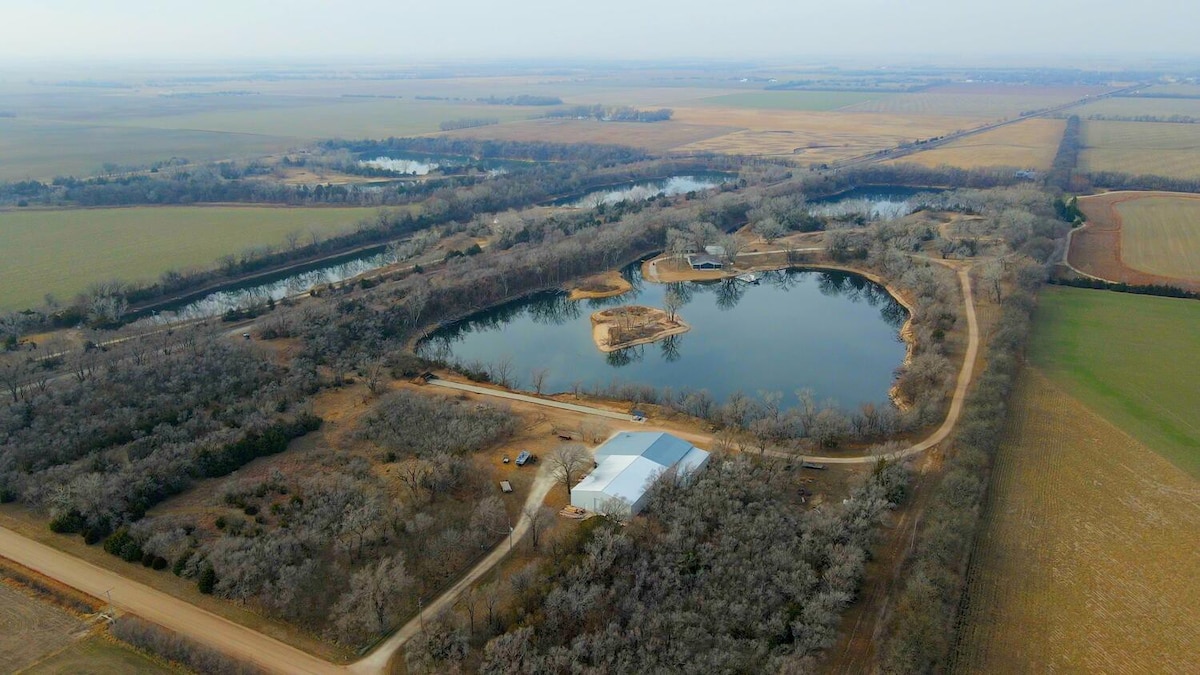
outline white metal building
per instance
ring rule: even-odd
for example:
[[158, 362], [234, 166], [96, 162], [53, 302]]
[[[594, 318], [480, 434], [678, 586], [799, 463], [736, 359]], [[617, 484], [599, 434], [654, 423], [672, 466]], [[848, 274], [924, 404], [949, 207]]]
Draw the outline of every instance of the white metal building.
[[628, 516], [636, 514], [644, 507], [649, 488], [659, 476], [669, 471], [685, 477], [706, 465], [710, 454], [677, 437], [661, 432], [619, 432], [608, 439], [595, 453], [596, 468], [571, 490], [571, 502], [573, 506], [600, 513]]

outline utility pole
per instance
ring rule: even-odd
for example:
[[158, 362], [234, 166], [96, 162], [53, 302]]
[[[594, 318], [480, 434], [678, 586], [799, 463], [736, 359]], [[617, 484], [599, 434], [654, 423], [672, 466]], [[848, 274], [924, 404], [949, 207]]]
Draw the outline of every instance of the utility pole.
[[419, 619], [422, 633], [425, 633], [425, 626], [423, 616], [423, 603], [422, 598], [418, 597]]
[[510, 524], [509, 526], [510, 534], [509, 538], [510, 544], [510, 553], [513, 549], [513, 540], [515, 528]]

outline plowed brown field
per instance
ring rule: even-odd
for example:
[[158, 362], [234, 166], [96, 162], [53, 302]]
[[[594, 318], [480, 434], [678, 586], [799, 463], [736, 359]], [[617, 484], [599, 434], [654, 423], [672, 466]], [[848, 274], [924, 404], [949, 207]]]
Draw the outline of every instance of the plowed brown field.
[[1034, 672], [1193, 673], [1200, 639], [1200, 586], [1195, 577], [1200, 564], [1200, 483], [1074, 400], [1032, 367], [1026, 369], [1017, 387], [1006, 436], [996, 459], [983, 531], [973, 556], [959, 642], [952, 658], [952, 673], [1030, 673]]

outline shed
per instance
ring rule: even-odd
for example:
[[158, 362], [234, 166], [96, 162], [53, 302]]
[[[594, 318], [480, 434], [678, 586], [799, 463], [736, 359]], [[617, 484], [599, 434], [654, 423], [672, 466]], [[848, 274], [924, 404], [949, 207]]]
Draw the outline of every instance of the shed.
[[505, 480], [506, 481], [500, 481], [499, 485], [503, 493], [513, 493], [513, 487], [509, 481]]

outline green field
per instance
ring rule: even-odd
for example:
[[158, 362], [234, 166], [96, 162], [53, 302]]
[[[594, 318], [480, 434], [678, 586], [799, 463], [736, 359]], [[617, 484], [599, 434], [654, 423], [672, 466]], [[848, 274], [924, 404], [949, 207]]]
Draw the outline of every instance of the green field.
[[827, 91], [757, 91], [730, 94], [706, 98], [696, 102], [707, 105], [736, 108], [807, 111], [829, 111], [888, 97], [888, 94], [878, 93]]
[[314, 231], [323, 236], [352, 229], [358, 221], [375, 216], [375, 208], [209, 207], [148, 207], [54, 210], [13, 210], [0, 212], [0, 311], [40, 305], [45, 294], [52, 293], [61, 300], [68, 300], [91, 284], [112, 279], [131, 281], [152, 281], [165, 271], [212, 267], [222, 255], [235, 254], [254, 246], [284, 244], [289, 233], [299, 232], [306, 241]]
[[1200, 280], [1200, 198], [1147, 197], [1119, 203], [1116, 208], [1122, 219], [1121, 236], [1121, 258], [1124, 263], [1139, 270], [1169, 277]]
[[1049, 286], [1042, 294], [1033, 333], [1032, 361], [1084, 403], [1194, 477], [1200, 477], [1200, 388], [1195, 380], [1200, 370], [1200, 302], [1195, 301]]
[[98, 635], [94, 635], [84, 640], [75, 642], [65, 649], [21, 672], [30, 675], [123, 675], [128, 673], [172, 675], [189, 671], [166, 667], [121, 643]]
[[1079, 168], [1084, 171], [1111, 171], [1137, 175], [1148, 174], [1185, 178], [1200, 178], [1200, 124], [1105, 121], [1084, 121], [1082, 127], [1083, 150], [1080, 156]]

